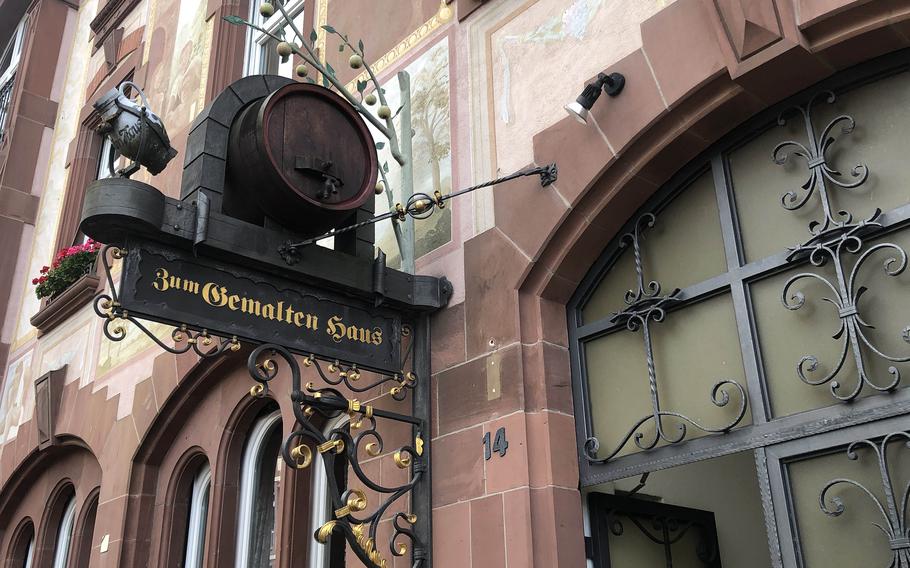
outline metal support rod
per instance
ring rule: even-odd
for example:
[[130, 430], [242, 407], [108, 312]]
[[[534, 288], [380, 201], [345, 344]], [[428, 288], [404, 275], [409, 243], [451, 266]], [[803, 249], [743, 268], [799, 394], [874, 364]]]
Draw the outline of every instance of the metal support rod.
[[[441, 195], [435, 199], [429, 196], [426, 198], [436, 202], [437, 208], [440, 203], [444, 203], [456, 197], [490, 186], [496, 185], [522, 177], [540, 175], [541, 185], [545, 187], [553, 183], [557, 177], [557, 164], [548, 165], [524, 169], [502, 177], [498, 178], [445, 195]], [[399, 217], [403, 214], [414, 215], [411, 211], [403, 209], [400, 211], [394, 210], [359, 223], [338, 229], [334, 229], [322, 235], [294, 243], [292, 242], [285, 243], [282, 248], [294, 249], [310, 245], [326, 238], [357, 229], [365, 225]]]
[[[399, 84], [401, 101], [400, 123], [401, 133], [399, 142], [401, 155], [408, 157], [401, 167], [401, 201], [408, 204], [414, 192], [413, 141], [413, 134], [411, 120], [411, 99], [410, 76], [406, 71], [402, 71], [397, 74]], [[402, 220], [401, 240], [399, 244], [402, 270], [410, 274], [416, 273], [415, 261], [416, 249], [414, 218], [407, 217]]]
[[423, 456], [412, 465], [412, 475], [418, 462], [423, 469], [423, 477], [412, 491], [412, 506], [419, 520], [415, 528], [419, 541], [424, 544], [423, 561], [417, 557], [419, 552], [415, 550], [413, 560], [415, 566], [432, 567], [432, 512], [431, 471], [432, 450], [430, 424], [432, 417], [431, 391], [430, 330], [430, 318], [428, 314], [418, 316], [415, 326], [414, 370], [421, 379], [414, 387], [413, 402], [416, 414], [424, 420], [423, 425], [414, 428], [415, 436], [419, 433], [426, 441]]

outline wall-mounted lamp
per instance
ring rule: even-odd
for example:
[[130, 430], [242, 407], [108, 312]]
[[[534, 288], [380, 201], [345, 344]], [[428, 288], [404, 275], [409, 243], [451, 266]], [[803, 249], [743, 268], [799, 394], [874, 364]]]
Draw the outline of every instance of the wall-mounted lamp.
[[601, 91], [606, 92], [609, 96], [614, 97], [622, 91], [625, 83], [625, 79], [623, 75], [619, 73], [606, 74], [600, 73], [597, 80], [592, 84], [587, 84], [582, 93], [575, 101], [568, 104], [564, 107], [568, 113], [582, 124], [586, 124], [589, 112], [600, 95]]

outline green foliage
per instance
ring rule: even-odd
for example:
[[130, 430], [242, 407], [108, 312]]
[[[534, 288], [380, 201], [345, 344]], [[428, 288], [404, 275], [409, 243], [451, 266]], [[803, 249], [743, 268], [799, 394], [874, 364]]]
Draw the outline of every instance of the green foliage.
[[378, 150], [384, 149], [383, 148], [385, 147], [385, 143], [381, 141], [378, 142], [377, 141], [375, 145]]
[[223, 17], [224, 20], [234, 25], [244, 25], [248, 23], [245, 19], [235, 15], [229, 15]]
[[44, 266], [39, 277], [33, 279], [32, 284], [36, 286], [35, 291], [37, 298], [55, 298], [83, 276], [89, 273], [93, 267], [101, 245], [90, 240], [84, 244], [71, 247], [59, 251], [50, 267]]

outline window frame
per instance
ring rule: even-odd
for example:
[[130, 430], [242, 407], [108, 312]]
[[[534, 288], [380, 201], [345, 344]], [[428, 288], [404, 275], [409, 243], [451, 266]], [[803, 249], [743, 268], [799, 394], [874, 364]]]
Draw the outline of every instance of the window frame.
[[[250, 550], [253, 534], [253, 517], [256, 491], [260, 482], [259, 469], [267, 441], [272, 434], [275, 428], [282, 429], [282, 420], [280, 409], [276, 409], [256, 419], [251, 429], [245, 444], [241, 463], [236, 535], [237, 549], [234, 563], [236, 568], [245, 568], [249, 565]], [[278, 506], [275, 506], [275, 514], [277, 523]], [[276, 465], [281, 452], [275, 456]], [[274, 495], [276, 504], [278, 496]]]
[[0, 54], [0, 62], [6, 59], [8, 53], [10, 56], [10, 62], [4, 69], [0, 70], [0, 88], [9, 81], [17, 72], [25, 45], [29, 19], [29, 15], [27, 12], [17, 25], [11, 38]]
[[[314, 457], [310, 504], [311, 502], [310, 527], [319, 527], [332, 518], [333, 506], [329, 492], [328, 480], [322, 455], [318, 451]], [[338, 536], [334, 532], [326, 546], [312, 546], [308, 564], [309, 568], [331, 568], [332, 557], [340, 552], [336, 549]], [[350, 423], [350, 416], [344, 414], [330, 421], [323, 429], [323, 433], [327, 438], [331, 431], [345, 426]], [[348, 466], [346, 459], [340, 464], [345, 470]], [[346, 546], [345, 540], [341, 537], [340, 542], [342, 549]], [[345, 454], [339, 454], [336, 459], [341, 458]], [[336, 468], [340, 465], [336, 461]]]
[[17, 527], [13, 532], [13, 537], [10, 542], [10, 547], [5, 560], [5, 565], [14, 568], [32, 568], [34, 560], [37, 531], [36, 525], [30, 517], [25, 517], [19, 523]]
[[[243, 65], [243, 76], [262, 74], [279, 74], [281, 63], [279, 59], [279, 70], [271, 72], [264, 68], [268, 63], [269, 59], [264, 56], [265, 45], [272, 40], [269, 36], [250, 27], [247, 26]], [[255, 25], [259, 26], [271, 33], [275, 34], [285, 27], [285, 21], [280, 10], [276, 9], [273, 15], [266, 19], [259, 13], [259, 3], [251, 1], [248, 21]], [[302, 33], [306, 33], [302, 24], [306, 13], [305, 6], [305, 0], [285, 0], [286, 4], [285, 9], [295, 22]], [[293, 44], [296, 40], [295, 35], [288, 25], [286, 32], [286, 39]], [[295, 57], [292, 53], [291, 58]]]
[[76, 513], [77, 502], [75, 492], [68, 498], [57, 526], [54, 550], [51, 564], [51, 568], [67, 568], [69, 561], [72, 548], [72, 542], [75, 531]]
[[[811, 458], [818, 455], [841, 454], [847, 461], [846, 450], [848, 445], [858, 440], [881, 438], [891, 432], [908, 430], [907, 416], [894, 416], [887, 419], [858, 425], [805, 438], [797, 439], [768, 448], [766, 452], [771, 495], [774, 505], [774, 516], [780, 548], [779, 553], [784, 566], [804, 567], [805, 563], [800, 545], [798, 521], [794, 513], [794, 500], [787, 470], [788, 465], [793, 462]], [[838, 477], [837, 472], [832, 472], [832, 479]]]
[[207, 527], [207, 520], [211, 496], [212, 470], [207, 460], [198, 469], [193, 479], [189, 503], [189, 513], [187, 523], [187, 535], [185, 541], [184, 568], [202, 568], [204, 561]]
[[74, 532], [71, 541], [69, 566], [76, 568], [89, 567], [93, 542], [94, 528], [97, 517], [97, 512], [100, 496], [100, 488], [95, 488], [84, 501], [74, 525]]

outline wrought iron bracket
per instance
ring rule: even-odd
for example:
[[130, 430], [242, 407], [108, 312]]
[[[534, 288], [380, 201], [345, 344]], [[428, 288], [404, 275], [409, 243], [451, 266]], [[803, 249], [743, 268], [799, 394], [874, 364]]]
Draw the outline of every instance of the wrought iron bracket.
[[173, 354], [183, 354], [192, 350], [199, 356], [205, 358], [214, 357], [229, 351], [238, 351], [242, 347], [237, 337], [226, 338], [212, 335], [206, 330], [192, 330], [185, 324], [176, 327], [170, 335], [175, 345], [170, 345], [164, 342], [143, 324], [142, 320], [130, 314], [119, 302], [117, 288], [114, 284], [110, 260], [115, 259], [122, 259], [127, 251], [111, 245], [104, 245], [97, 255], [104, 272], [107, 283], [107, 291], [96, 296], [93, 302], [93, 308], [96, 314], [103, 319], [102, 332], [107, 339], [113, 342], [123, 341], [127, 335], [126, 323], [131, 324], [162, 349]]
[[[390, 557], [401, 557], [412, 551], [412, 568], [427, 566], [429, 534], [429, 508], [427, 502], [419, 513], [415, 509], [418, 504], [412, 499], [410, 512], [397, 512], [391, 517], [393, 532], [388, 542], [388, 557], [377, 539], [379, 525], [393, 505], [406, 499], [419, 487], [428, 488], [429, 476], [427, 442], [429, 435], [428, 416], [420, 412], [420, 405], [414, 405], [415, 413], [410, 415], [391, 412], [346, 396], [336, 386], [353, 393], [375, 392], [381, 387], [385, 395], [399, 402], [428, 389], [427, 379], [411, 372], [383, 375], [362, 384], [364, 369], [333, 360], [323, 369], [324, 360], [312, 354], [303, 359], [302, 367], [293, 353], [278, 344], [262, 344], [250, 353], [247, 364], [250, 375], [257, 383], [251, 390], [251, 396], [263, 397], [268, 392], [270, 381], [277, 377], [282, 363], [291, 374], [291, 398], [295, 421], [292, 431], [282, 444], [281, 455], [290, 468], [303, 469], [311, 466], [315, 451], [322, 455], [333, 513], [314, 533], [317, 542], [325, 544], [333, 533], [342, 534], [357, 557], [368, 566], [382, 568], [391, 565]], [[361, 463], [363, 456], [377, 457], [385, 452], [385, 443], [377, 423], [378, 419], [411, 425], [413, 434], [411, 442], [396, 448], [390, 455], [397, 468], [410, 470], [409, 482], [396, 486], [384, 485], [369, 477]], [[344, 456], [358, 483], [381, 496], [379, 502], [372, 508], [365, 493], [358, 489], [339, 487], [334, 476], [335, 460], [340, 455]], [[349, 416], [348, 428], [339, 427], [325, 433], [314, 422], [314, 417], [330, 422], [344, 414]], [[303, 371], [314, 372], [325, 386], [303, 381]]]

